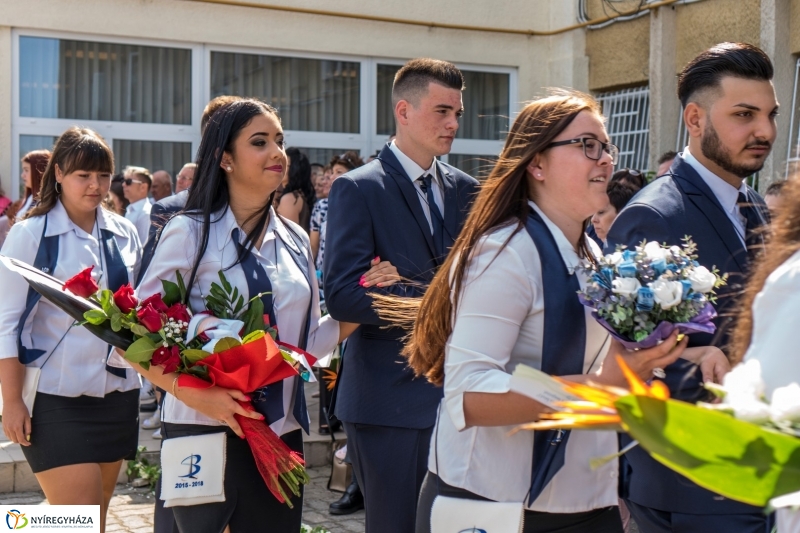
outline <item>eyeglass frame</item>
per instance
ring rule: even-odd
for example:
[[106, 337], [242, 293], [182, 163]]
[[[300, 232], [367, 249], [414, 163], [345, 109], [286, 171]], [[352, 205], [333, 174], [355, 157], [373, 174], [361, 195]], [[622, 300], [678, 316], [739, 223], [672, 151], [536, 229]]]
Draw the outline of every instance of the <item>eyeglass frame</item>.
[[[603, 152], [611, 156], [612, 160], [611, 164], [614, 165], [619, 161], [619, 148], [615, 145], [611, 143], [605, 143], [594, 137], [580, 137], [574, 139], [552, 142], [547, 145], [544, 149], [548, 149], [553, 147], [571, 145], [573, 144], [582, 143], [583, 152], [585, 157], [594, 161], [599, 161], [603, 156]], [[601, 144], [601, 153], [599, 157], [595, 158], [588, 155], [586, 151], [586, 147], [585, 140], [590, 140], [595, 141]], [[615, 155], [608, 151], [606, 147], [613, 147], [616, 151]]]

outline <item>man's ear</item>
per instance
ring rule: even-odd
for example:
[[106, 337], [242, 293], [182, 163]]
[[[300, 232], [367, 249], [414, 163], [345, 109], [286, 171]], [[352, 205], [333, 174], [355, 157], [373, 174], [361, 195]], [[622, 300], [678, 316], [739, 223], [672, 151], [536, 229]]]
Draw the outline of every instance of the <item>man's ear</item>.
[[410, 105], [408, 101], [401, 98], [396, 104], [394, 110], [395, 118], [399, 124], [406, 125], [408, 124], [408, 113]]
[[688, 102], [683, 113], [683, 118], [686, 129], [690, 137], [699, 138], [704, 130], [707, 112], [698, 102]]

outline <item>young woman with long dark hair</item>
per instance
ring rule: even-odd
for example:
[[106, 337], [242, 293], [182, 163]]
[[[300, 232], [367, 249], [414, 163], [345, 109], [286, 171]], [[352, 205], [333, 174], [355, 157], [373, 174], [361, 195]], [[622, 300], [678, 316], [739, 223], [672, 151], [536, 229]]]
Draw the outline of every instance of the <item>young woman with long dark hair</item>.
[[311, 211], [316, 201], [314, 186], [311, 180], [311, 166], [306, 155], [296, 148], [288, 148], [286, 151], [289, 167], [280, 190], [280, 197], [276, 201], [276, 209], [278, 214], [300, 225], [308, 234], [310, 226]]
[[[135, 372], [106, 365], [110, 347], [84, 328], [76, 327], [72, 318], [30, 288], [17, 274], [0, 266], [0, 286], [4, 292], [0, 304], [0, 376], [3, 398], [3, 430], [10, 440], [21, 445], [22, 450], [50, 504], [101, 505], [101, 531], [123, 459], [134, 459], [138, 438], [138, 398], [139, 378]], [[41, 179], [40, 202], [10, 229], [2, 254], [25, 262], [64, 281], [91, 266], [99, 287], [114, 290], [135, 280], [135, 270], [141, 258], [141, 248], [134, 226], [127, 220], [100, 207], [108, 191], [115, 163], [110, 148], [94, 131], [75, 127], [66, 131], [57, 141], [51, 159]], [[32, 413], [22, 400], [22, 389], [26, 373], [41, 369]]]
[[[615, 359], [605, 355], [619, 352], [637, 374], [651, 379], [653, 369], [674, 361], [687, 346], [673, 335], [657, 348], [630, 354], [617, 345], [579, 302], [575, 293], [587, 280], [578, 266], [583, 261], [592, 261], [601, 251], [584, 235], [584, 221], [608, 201], [606, 190], [618, 152], [610, 143], [598, 105], [589, 95], [566, 91], [529, 103], [515, 120], [496, 165], [484, 183], [456, 243], [420, 303], [383, 298], [383, 315], [398, 322], [413, 317], [413, 332], [405, 351], [414, 372], [445, 388], [429, 454], [429, 470], [420, 495], [417, 514], [417, 533], [429, 532], [432, 503], [437, 495], [468, 499], [525, 502], [525, 532], [622, 532], [618, 508], [616, 460], [592, 471], [588, 460], [618, 452], [615, 432], [573, 432], [568, 437], [525, 431], [508, 435], [516, 425], [537, 420], [545, 406], [510, 390], [510, 375], [519, 362], [577, 381], [588, 380], [621, 386], [625, 383]], [[549, 443], [562, 448], [563, 465], [540, 460]]]
[[[320, 316], [319, 293], [307, 236], [298, 225], [276, 214], [271, 206], [287, 162], [280, 120], [274, 108], [257, 100], [245, 99], [228, 104], [214, 113], [205, 130], [197, 156], [197, 169], [184, 211], [169, 221], [138, 291], [142, 297], [162, 291], [161, 279], [175, 280], [177, 270], [187, 282], [189, 306], [196, 311], [203, 309], [203, 299], [221, 271], [245, 298], [261, 292], [266, 314], [277, 327], [281, 340], [321, 357], [326, 355], [356, 327]], [[234, 415], [263, 419], [293, 450], [302, 451], [301, 427], [307, 430], [308, 418], [301, 382], [296, 376], [253, 393], [255, 412], [246, 412], [236, 401], [246, 399], [243, 392], [216, 387], [197, 389], [179, 387], [174, 373], [164, 374], [161, 366], [151, 366], [149, 370], [136, 367], [146, 378], [169, 393], [162, 409], [162, 433], [165, 439], [225, 432], [227, 436], [224, 481], [225, 501], [173, 507], [179, 531], [220, 533], [229, 525], [232, 533], [264, 530], [296, 533], [300, 527], [302, 498], [293, 498], [294, 510], [278, 502], [266, 488]]]

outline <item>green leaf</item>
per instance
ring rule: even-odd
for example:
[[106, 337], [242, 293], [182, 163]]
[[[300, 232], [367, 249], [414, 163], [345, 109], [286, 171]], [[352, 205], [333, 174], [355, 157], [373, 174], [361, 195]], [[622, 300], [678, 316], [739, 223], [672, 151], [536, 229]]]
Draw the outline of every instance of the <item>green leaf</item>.
[[228, 294], [223, 291], [217, 284], [211, 284], [210, 290], [210, 294], [214, 297], [223, 302], [229, 302]]
[[243, 340], [242, 339], [242, 344], [246, 344], [257, 340], [265, 336], [267, 334], [262, 330], [258, 330], [252, 332], [245, 336]]
[[125, 353], [125, 358], [132, 362], [144, 365], [143, 363], [149, 363], [157, 347], [155, 343], [148, 337], [142, 337], [129, 346]]
[[108, 318], [104, 311], [95, 309], [84, 312], [84, 319], [89, 323], [95, 325], [100, 325], [104, 323]]
[[118, 309], [116, 313], [111, 314], [111, 327], [113, 331], [118, 332], [122, 329], [122, 321], [124, 316]]
[[230, 337], [225, 338], [221, 339], [214, 345], [214, 353], [219, 353], [234, 347], [241, 346], [241, 342], [235, 339]]
[[149, 330], [143, 326], [139, 324], [134, 323], [129, 326], [130, 331], [136, 335], [141, 337], [145, 337], [149, 334]]
[[162, 299], [167, 306], [170, 306], [177, 302], [181, 301], [181, 292], [179, 287], [176, 283], [166, 280], [161, 280], [162, 286], [164, 291], [164, 295]]
[[176, 270], [176, 278], [180, 293], [180, 301], [187, 305], [188, 305], [187, 296], [187, 292], [185, 283], [183, 277], [180, 272]]
[[232, 288], [231, 285], [224, 274], [222, 270], [221, 269], [218, 273], [223, 286], [226, 292], [226, 293], [230, 294], [232, 292]]
[[626, 429], [654, 459], [703, 487], [728, 498], [759, 507], [765, 507], [771, 498], [800, 490], [800, 439], [736, 419], [727, 414], [698, 407], [694, 405], [674, 400], [663, 401], [648, 397], [628, 395], [614, 403]]
[[248, 309], [240, 319], [245, 323], [245, 335], [248, 335], [253, 332], [258, 330], [262, 330], [265, 328], [264, 317], [264, 305], [260, 298], [256, 298], [250, 305]]
[[193, 364], [211, 355], [212, 354], [204, 350], [196, 349], [186, 349], [181, 352], [185, 359], [189, 362]]

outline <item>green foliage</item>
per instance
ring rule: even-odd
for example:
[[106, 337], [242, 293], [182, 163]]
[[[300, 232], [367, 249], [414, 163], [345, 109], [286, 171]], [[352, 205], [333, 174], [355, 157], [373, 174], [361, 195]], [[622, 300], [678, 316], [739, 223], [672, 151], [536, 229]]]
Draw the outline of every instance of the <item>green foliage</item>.
[[800, 491], [800, 439], [736, 419], [725, 413], [701, 408], [691, 404], [673, 400], [664, 401], [649, 397], [628, 395], [618, 400], [615, 405], [626, 430], [654, 459], [703, 487], [730, 499], [765, 508], [771, 498]]
[[145, 336], [140, 338], [129, 346], [125, 353], [125, 358], [132, 362], [141, 364], [149, 362], [157, 347], [156, 343], [149, 337]]
[[331, 533], [329, 530], [322, 526], [318, 526], [312, 527], [305, 524], [301, 524], [300, 533]]
[[182, 351], [182, 355], [189, 364], [194, 364], [199, 361], [211, 355], [210, 353], [204, 350], [198, 349], [186, 349]]
[[226, 338], [219, 339], [214, 346], [214, 353], [219, 353], [238, 346], [241, 346], [241, 343], [237, 340], [231, 337], [224, 337]]
[[162, 286], [164, 293], [162, 299], [167, 306], [170, 306], [181, 301], [181, 292], [178, 284], [170, 281], [165, 280], [161, 280]]
[[138, 446], [135, 459], [127, 461], [127, 466], [126, 473], [129, 478], [141, 478], [149, 481], [149, 489], [152, 493], [155, 489], [157, 481], [161, 473], [161, 468], [159, 464], [150, 464], [149, 460], [142, 454], [147, 451], [146, 446]]

